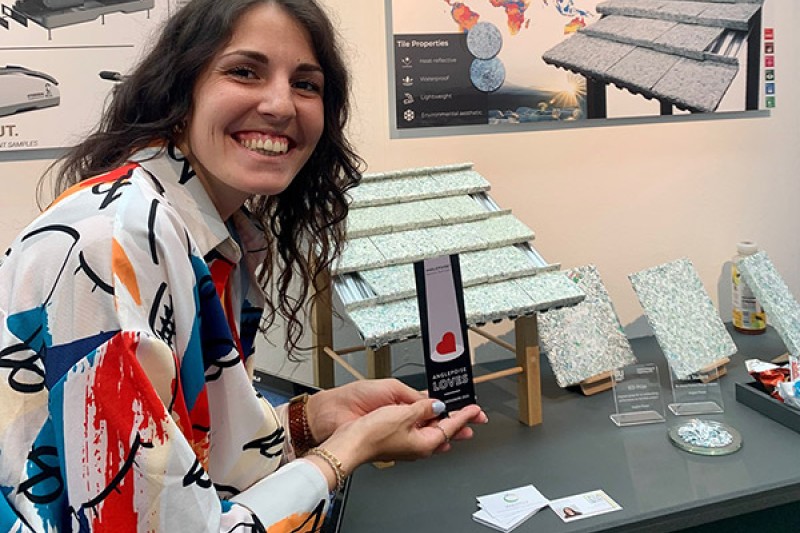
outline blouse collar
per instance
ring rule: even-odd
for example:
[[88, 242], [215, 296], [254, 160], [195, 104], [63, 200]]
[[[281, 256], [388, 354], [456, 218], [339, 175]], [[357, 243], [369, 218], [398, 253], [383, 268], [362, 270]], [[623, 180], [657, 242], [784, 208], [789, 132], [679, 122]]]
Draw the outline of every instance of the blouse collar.
[[[178, 212], [198, 246], [204, 258], [214, 249], [232, 263], [239, 263], [243, 256], [243, 251], [220, 216], [201, 181], [197, 177], [185, 156], [174, 145], [166, 148], [152, 147], [141, 150], [130, 158], [155, 177], [164, 190], [164, 195]], [[266, 249], [266, 241], [262, 231], [258, 229], [246, 211], [242, 208], [233, 214], [229, 220], [239, 238], [251, 268], [259, 264]]]

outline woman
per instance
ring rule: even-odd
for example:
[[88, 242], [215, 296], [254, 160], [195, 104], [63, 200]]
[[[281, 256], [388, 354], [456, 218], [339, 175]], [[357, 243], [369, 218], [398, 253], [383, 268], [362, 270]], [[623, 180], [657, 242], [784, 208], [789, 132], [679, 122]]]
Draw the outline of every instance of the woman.
[[[253, 340], [265, 308], [268, 327], [277, 314], [289, 320], [288, 348], [294, 349], [303, 329], [298, 315], [318, 275], [340, 253], [346, 189], [358, 182], [358, 160], [345, 139], [348, 81], [326, 15], [310, 0], [192, 0], [168, 22], [152, 52], [118, 89], [97, 131], [61, 161], [57, 200], [12, 243], [0, 268], [0, 404], [0, 531], [63, 530], [230, 531], [234, 530], [305, 531], [319, 527], [329, 493], [358, 465], [377, 459], [413, 459], [449, 450], [451, 440], [471, 437], [470, 423], [487, 422], [480, 408], [472, 405], [439, 421], [444, 406], [393, 380], [350, 384], [274, 410], [251, 388]], [[288, 285], [300, 285], [300, 297], [291, 297]]]

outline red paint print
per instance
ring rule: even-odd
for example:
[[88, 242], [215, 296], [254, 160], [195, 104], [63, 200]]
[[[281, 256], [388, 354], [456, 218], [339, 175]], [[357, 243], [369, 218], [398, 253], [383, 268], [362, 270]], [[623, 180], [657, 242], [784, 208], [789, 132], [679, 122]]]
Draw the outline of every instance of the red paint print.
[[83, 460], [91, 480], [93, 471], [103, 475], [103, 487], [96, 478], [88, 491], [98, 494], [92, 502], [94, 509], [87, 509], [87, 516], [92, 518], [92, 530], [135, 531], [137, 520], [134, 504], [135, 484], [135, 458], [142, 445], [159, 444], [167, 440], [167, 412], [136, 357], [138, 334], [119, 333], [97, 352], [93, 379], [86, 402], [86, 420], [92, 424], [87, 429], [86, 443]]

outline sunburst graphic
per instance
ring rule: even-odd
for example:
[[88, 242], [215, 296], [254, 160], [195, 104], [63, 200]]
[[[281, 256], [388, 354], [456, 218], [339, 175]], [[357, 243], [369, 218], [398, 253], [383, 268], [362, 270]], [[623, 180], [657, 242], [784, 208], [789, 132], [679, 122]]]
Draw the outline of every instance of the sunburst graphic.
[[553, 97], [550, 102], [551, 105], [562, 108], [569, 108], [578, 107], [580, 102], [586, 95], [586, 81], [584, 77], [573, 73], [567, 73], [563, 79], [563, 86], [557, 88]]

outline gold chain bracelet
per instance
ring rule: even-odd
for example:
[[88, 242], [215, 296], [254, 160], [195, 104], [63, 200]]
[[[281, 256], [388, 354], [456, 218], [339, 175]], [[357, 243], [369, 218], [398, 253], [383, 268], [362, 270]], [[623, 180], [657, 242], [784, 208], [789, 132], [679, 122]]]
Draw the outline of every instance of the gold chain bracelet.
[[308, 451], [308, 455], [316, 455], [325, 461], [331, 468], [334, 472], [336, 481], [335, 491], [340, 491], [344, 486], [347, 475], [341, 462], [337, 457], [328, 450], [322, 447], [315, 447]]

